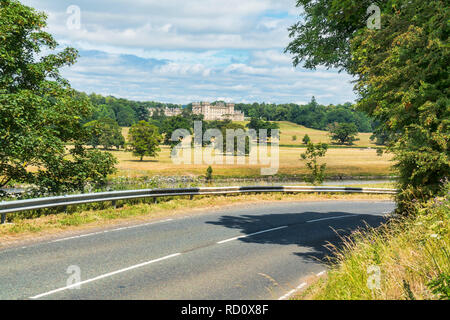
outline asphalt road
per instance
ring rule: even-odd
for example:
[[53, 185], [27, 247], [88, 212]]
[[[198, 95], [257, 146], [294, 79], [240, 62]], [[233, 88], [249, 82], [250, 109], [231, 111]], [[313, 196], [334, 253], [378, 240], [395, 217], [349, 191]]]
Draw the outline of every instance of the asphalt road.
[[337, 232], [343, 234], [366, 224], [375, 226], [383, 222], [386, 214], [394, 209], [393, 202], [330, 202], [326, 201], [264, 204], [224, 210], [124, 227], [73, 236], [0, 251], [0, 299], [195, 299], [221, 300], [236, 299], [279, 299], [300, 285], [305, 277], [325, 271], [326, 265], [320, 260], [329, 252], [324, 246], [328, 242], [339, 243]]

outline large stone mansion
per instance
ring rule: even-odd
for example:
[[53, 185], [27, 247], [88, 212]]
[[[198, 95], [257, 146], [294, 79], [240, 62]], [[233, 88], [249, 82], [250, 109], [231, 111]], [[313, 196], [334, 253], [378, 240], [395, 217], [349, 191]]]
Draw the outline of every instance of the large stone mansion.
[[208, 102], [197, 102], [193, 103], [192, 110], [194, 114], [200, 114], [204, 115], [204, 120], [226, 120], [228, 119], [234, 121], [244, 121], [244, 114], [240, 111], [236, 111], [234, 103], [227, 103], [219, 102], [215, 105], [212, 105]]
[[[244, 121], [244, 114], [240, 111], [235, 111], [235, 104], [229, 103], [218, 102], [216, 105], [212, 105], [208, 102], [195, 102], [192, 106], [192, 110], [194, 114], [201, 114], [204, 116], [204, 120], [210, 121], [217, 120], [226, 120], [228, 119], [234, 121]], [[177, 116], [182, 113], [182, 108], [167, 108], [167, 106], [164, 110], [164, 114], [168, 117]], [[149, 112], [153, 113], [154, 109]]]

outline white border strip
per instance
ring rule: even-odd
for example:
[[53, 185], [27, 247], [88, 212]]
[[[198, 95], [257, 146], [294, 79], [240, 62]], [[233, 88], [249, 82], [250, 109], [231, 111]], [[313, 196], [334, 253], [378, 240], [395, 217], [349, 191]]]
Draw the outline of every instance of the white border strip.
[[326, 218], [318, 219], [306, 221], [306, 223], [311, 223], [316, 222], [329, 220], [340, 219], [352, 217], [358, 217], [358, 215], [347, 215], [345, 216], [332, 217]]
[[105, 278], [128, 271], [139, 268], [158, 262], [179, 256], [182, 254], [177, 252], [176, 254], [169, 255], [164, 257], [146, 262], [132, 266], [112, 272], [103, 275], [87, 280], [76, 283], [65, 287], [50, 291], [45, 293], [30, 297], [30, 299], [38, 299], [47, 296], [76, 287]]
[[221, 244], [233, 241], [238, 239], [250, 237], [251, 236], [260, 234], [265, 233], [282, 229], [289, 227], [287, 226], [283, 226], [279, 227], [262, 231], [246, 235], [239, 236], [221, 241], [217, 242], [217, 244]]
[[168, 219], [164, 220], [148, 223], [124, 227], [108, 230], [97, 232], [85, 234], [64, 238], [54, 240], [48, 243], [54, 243], [61, 242], [69, 240], [77, 239], [96, 235], [114, 232], [143, 227], [162, 223], [166, 222], [173, 221], [173, 219]]
[[308, 284], [305, 282], [302, 283], [294, 289], [290, 291], [286, 294], [279, 298], [278, 300], [285, 300], [292, 296], [292, 295], [300, 290]]

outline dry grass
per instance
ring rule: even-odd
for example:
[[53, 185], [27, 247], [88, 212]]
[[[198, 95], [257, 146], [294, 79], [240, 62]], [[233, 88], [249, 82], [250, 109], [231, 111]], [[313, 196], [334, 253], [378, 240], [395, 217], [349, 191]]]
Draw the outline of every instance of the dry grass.
[[[312, 143], [317, 143], [322, 142], [332, 144], [327, 131], [318, 130], [305, 127], [291, 122], [285, 121], [276, 122], [280, 125], [280, 145], [296, 145], [300, 146], [303, 145], [302, 140], [304, 135], [308, 134], [311, 139]], [[354, 142], [354, 146], [361, 147], [377, 147], [370, 139], [371, 133], [359, 133], [357, 138], [361, 139]], [[122, 133], [127, 140], [129, 128], [125, 127], [122, 129]], [[250, 122], [246, 121], [240, 121], [235, 123], [244, 125], [244, 126]], [[297, 140], [292, 140], [293, 136], [297, 136]]]
[[[372, 175], [387, 175], [391, 174], [391, 155], [385, 154], [381, 157], [377, 156], [375, 149], [346, 149], [330, 149], [322, 161], [327, 164], [327, 174], [332, 176], [339, 175], [347, 176]], [[119, 160], [117, 176], [135, 177], [140, 176], [162, 175], [173, 176], [178, 175], [193, 176], [204, 175], [208, 166], [207, 164], [192, 164], [188, 165], [184, 164], [175, 165], [170, 157], [170, 149], [163, 146], [161, 151], [158, 157], [154, 159], [145, 157], [143, 162], [137, 160], [130, 152], [118, 151], [111, 151]], [[308, 172], [304, 161], [299, 158], [304, 149], [294, 148], [280, 147], [279, 168], [278, 174], [291, 176], [307, 174]], [[213, 169], [213, 174], [217, 176], [259, 176], [261, 173], [261, 168], [269, 166], [247, 164], [249, 161], [247, 157], [245, 164], [224, 165], [212, 165]]]
[[[371, 149], [348, 148], [330, 149], [323, 161], [328, 164], [327, 174], [333, 176], [339, 175], [348, 176], [381, 175], [391, 175], [392, 155], [385, 154], [381, 157], [377, 156], [374, 144], [369, 141], [370, 133], [362, 133], [358, 136], [361, 140], [355, 143], [355, 146], [364, 146], [371, 147]], [[204, 175], [208, 166], [207, 164], [199, 165], [174, 164], [170, 156], [170, 151], [168, 147], [162, 146], [161, 151], [157, 158], [145, 158], [142, 163], [129, 152], [119, 151], [112, 151], [119, 160], [117, 176], [135, 177], [156, 175], [177, 176], [175, 175], [194, 176]], [[321, 142], [330, 142], [327, 132], [308, 128], [289, 122], [279, 122], [281, 131], [280, 144], [301, 146], [303, 135], [308, 134], [314, 143]], [[305, 162], [301, 160], [300, 156], [304, 149], [296, 147], [280, 147], [279, 169], [278, 174], [291, 176], [308, 174], [308, 171], [305, 166]], [[249, 176], [260, 176], [263, 165], [250, 165], [247, 157], [246, 164], [222, 165], [213, 165], [214, 175], [230, 177]], [[123, 128], [123, 134], [127, 139], [129, 128]], [[297, 141], [292, 141], [293, 135], [297, 135]], [[238, 122], [244, 125], [248, 122]]]
[[[393, 222], [383, 227], [367, 232], [358, 232], [350, 239], [346, 239], [344, 248], [336, 251], [336, 258], [326, 280], [320, 280], [306, 291], [297, 297], [297, 299], [341, 300], [356, 299], [379, 299], [383, 300], [426, 299], [450, 298], [449, 280], [450, 276], [450, 229], [449, 222], [450, 214], [448, 197], [447, 201], [441, 199], [436, 202], [430, 202], [426, 207], [419, 210], [419, 214], [415, 217]], [[380, 285], [378, 289], [372, 290], [366, 285], [369, 278], [367, 270], [369, 266], [377, 266], [381, 269]], [[440, 292], [434, 292], [429, 283], [444, 276], [447, 280], [440, 281], [442, 287]]]
[[[380, 157], [376, 155], [375, 145], [370, 142], [369, 138], [371, 134], [362, 133], [358, 136], [362, 139], [354, 145], [371, 147], [366, 149], [354, 148], [330, 148], [322, 162], [327, 163], [327, 176], [385, 176], [391, 174], [392, 156], [388, 153]], [[110, 151], [119, 159], [118, 171], [114, 176], [136, 177], [157, 175], [174, 176], [178, 175], [189, 176], [199, 176], [205, 174], [208, 164], [196, 165], [174, 164], [171, 159], [169, 147], [161, 146], [161, 151], [156, 158], [145, 157], [141, 163], [138, 158], [132, 156], [132, 152], [118, 151]], [[327, 132], [308, 128], [288, 122], [279, 122], [281, 132], [280, 145], [295, 145], [300, 147], [280, 147], [278, 174], [291, 176], [308, 174], [304, 161], [299, 157], [306, 149], [301, 148], [303, 135], [308, 134], [314, 143], [321, 142], [330, 142]], [[213, 175], [227, 177], [256, 177], [261, 175], [261, 168], [265, 165], [250, 165], [247, 157], [244, 164], [238, 164], [235, 158], [235, 165], [219, 165], [213, 164]], [[129, 128], [122, 128], [123, 136], [128, 137]], [[297, 141], [292, 141], [292, 135], [297, 135]], [[32, 172], [37, 168], [29, 168]]]
[[[302, 140], [305, 134], [308, 134], [314, 144], [315, 143], [322, 142], [331, 144], [331, 141], [328, 135], [327, 131], [318, 130], [307, 128], [303, 126], [295, 124], [290, 122], [283, 121], [278, 123], [280, 124], [281, 137], [280, 135], [280, 145], [303, 145]], [[376, 145], [370, 141], [371, 133], [358, 133], [360, 134], [356, 137], [360, 139], [359, 141], [355, 141], [354, 145], [360, 147], [376, 147]], [[297, 140], [295, 142], [292, 138], [293, 136], [297, 136]]]

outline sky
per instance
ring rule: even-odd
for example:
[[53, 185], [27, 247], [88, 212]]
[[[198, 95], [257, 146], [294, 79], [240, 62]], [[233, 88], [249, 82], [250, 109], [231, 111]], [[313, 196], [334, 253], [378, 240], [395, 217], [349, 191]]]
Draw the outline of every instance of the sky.
[[287, 28], [300, 20], [301, 9], [295, 6], [296, 0], [75, 0], [20, 0], [24, 4], [48, 13], [48, 31], [55, 37], [61, 48], [69, 46], [78, 49], [80, 57], [75, 65], [63, 69], [62, 73], [76, 90], [135, 100], [185, 104], [196, 101], [212, 101], [221, 100], [238, 103], [264, 102], [269, 103], [291, 103], [306, 104], [314, 95], [321, 104], [335, 104], [355, 101], [349, 74], [320, 67], [314, 71], [292, 66], [292, 57], [283, 51], [290, 41]]

